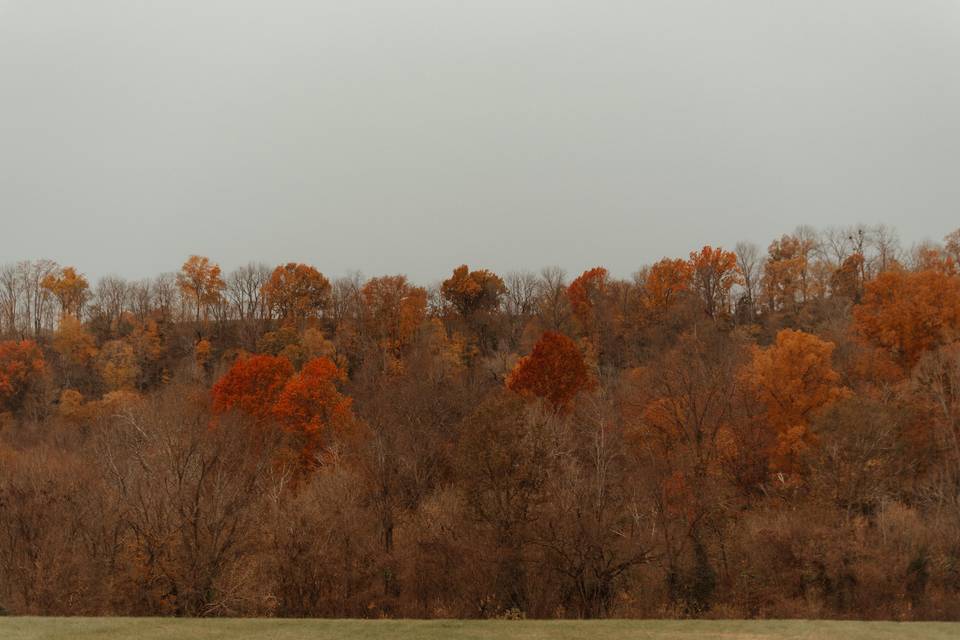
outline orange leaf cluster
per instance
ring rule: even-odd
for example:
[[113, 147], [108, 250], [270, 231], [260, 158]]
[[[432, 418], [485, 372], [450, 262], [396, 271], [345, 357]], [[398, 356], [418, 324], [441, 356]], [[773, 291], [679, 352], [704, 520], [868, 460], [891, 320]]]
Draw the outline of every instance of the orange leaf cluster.
[[927, 270], [916, 272], [893, 270], [884, 272], [866, 285], [862, 303], [854, 309], [854, 327], [859, 334], [876, 345], [889, 350], [902, 365], [912, 367], [923, 353], [960, 337], [960, 276], [951, 275], [940, 270]]
[[7, 341], [0, 342], [0, 412], [17, 410], [20, 406], [23, 397], [31, 384], [45, 372], [45, 365], [42, 352], [35, 342], [31, 340]]

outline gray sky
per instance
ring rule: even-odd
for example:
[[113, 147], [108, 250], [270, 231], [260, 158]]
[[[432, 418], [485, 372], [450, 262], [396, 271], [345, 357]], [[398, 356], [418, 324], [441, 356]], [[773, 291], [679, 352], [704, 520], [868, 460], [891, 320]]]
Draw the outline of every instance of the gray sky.
[[763, 244], [802, 223], [820, 227], [865, 222], [895, 225], [905, 243], [942, 236], [960, 223], [960, 0], [703, 0], [624, 1], [288, 0], [0, 0], [0, 262], [48, 256], [96, 277], [111, 272], [134, 278], [175, 270], [190, 252], [208, 255], [228, 270], [249, 260], [310, 262], [332, 277], [356, 268], [368, 275], [403, 272], [424, 284], [441, 278], [462, 261], [500, 271], [557, 264], [574, 273], [600, 263], [620, 277], [664, 255], [677, 256], [706, 243], [730, 246], [742, 238]]

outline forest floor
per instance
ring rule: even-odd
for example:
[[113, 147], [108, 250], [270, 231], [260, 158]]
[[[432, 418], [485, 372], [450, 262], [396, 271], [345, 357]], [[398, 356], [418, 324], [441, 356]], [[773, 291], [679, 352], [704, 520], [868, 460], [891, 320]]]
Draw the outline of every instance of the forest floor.
[[66, 618], [0, 617], [0, 637], [4, 640], [69, 640], [105, 639], [180, 640], [302, 640], [369, 640], [383, 638], [394, 640], [471, 640], [491, 638], [510, 640], [584, 639], [591, 640], [862, 640], [908, 639], [933, 640], [960, 638], [960, 623], [918, 623], [786, 620], [742, 621], [613, 620], [591, 621], [330, 620], [301, 619]]

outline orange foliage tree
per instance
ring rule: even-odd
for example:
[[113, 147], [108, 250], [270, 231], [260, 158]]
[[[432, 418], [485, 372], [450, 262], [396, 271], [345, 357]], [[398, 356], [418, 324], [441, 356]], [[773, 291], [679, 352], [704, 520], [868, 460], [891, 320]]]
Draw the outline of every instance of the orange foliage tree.
[[736, 254], [718, 247], [714, 248], [708, 245], [697, 251], [690, 253], [689, 264], [693, 287], [700, 297], [703, 303], [705, 312], [712, 318], [716, 318], [720, 314], [728, 311], [729, 305], [729, 292], [733, 285], [739, 283], [741, 279], [737, 265], [737, 258]]
[[768, 258], [765, 265], [762, 283], [765, 296], [771, 309], [776, 310], [793, 308], [805, 294], [805, 281], [809, 248], [805, 242], [794, 236], [785, 235], [781, 239], [773, 241], [768, 248]]
[[0, 342], [0, 412], [20, 410], [31, 387], [43, 374], [45, 370], [45, 365], [42, 352], [35, 342], [31, 340], [7, 341]]
[[211, 262], [207, 257], [192, 255], [182, 266], [180, 271], [177, 275], [177, 283], [183, 294], [193, 300], [195, 304], [195, 319], [198, 323], [201, 318], [201, 311], [219, 300], [221, 292], [225, 287], [220, 268], [217, 264]]
[[663, 312], [670, 308], [682, 295], [690, 290], [692, 275], [690, 264], [682, 259], [673, 259], [665, 258], [652, 266], [647, 273], [644, 286], [645, 292], [645, 303], [648, 309], [655, 312]]
[[52, 273], [45, 276], [40, 285], [53, 294], [60, 304], [62, 314], [79, 317], [81, 309], [89, 296], [89, 283], [83, 275], [77, 273], [74, 267], [65, 267], [58, 273]]
[[573, 312], [585, 332], [589, 333], [596, 328], [597, 321], [596, 314], [603, 304], [603, 299], [607, 291], [608, 271], [602, 267], [595, 267], [584, 272], [567, 287], [567, 295]]
[[811, 418], [819, 411], [839, 399], [848, 395], [849, 391], [841, 385], [839, 375], [832, 367], [831, 358], [835, 345], [805, 332], [786, 329], [777, 333], [775, 344], [767, 348], [753, 347], [752, 361], [742, 369], [742, 380], [764, 409], [762, 418], [772, 431], [775, 441], [770, 452], [771, 464], [775, 470], [796, 471], [799, 454], [817, 441], [810, 429]]
[[403, 275], [373, 278], [364, 285], [361, 291], [364, 308], [365, 327], [381, 349], [395, 358], [399, 358], [403, 349], [411, 342], [417, 329], [426, 320], [427, 294], [423, 288], [412, 286]]
[[890, 270], [883, 273], [866, 285], [863, 302], [854, 309], [854, 326], [858, 333], [874, 344], [888, 350], [903, 366], [912, 367], [923, 353], [960, 337], [960, 276], [953, 276], [939, 270], [926, 270], [918, 272], [909, 272], [902, 270]]
[[499, 306], [501, 296], [506, 293], [506, 287], [502, 279], [495, 274], [485, 269], [470, 271], [468, 265], [461, 265], [455, 269], [451, 277], [444, 281], [441, 286], [441, 294], [446, 301], [452, 305], [457, 312], [464, 316], [468, 316], [479, 311], [493, 311]]
[[282, 321], [298, 325], [310, 318], [318, 317], [330, 302], [331, 286], [327, 278], [312, 266], [295, 263], [288, 263], [275, 268], [270, 278], [262, 287], [262, 293], [273, 310]]
[[846, 258], [833, 274], [831, 280], [831, 285], [834, 295], [844, 296], [857, 303], [861, 302], [865, 278], [865, 260], [863, 254], [859, 252], [855, 252]]
[[90, 363], [97, 355], [98, 351], [94, 338], [83, 326], [81, 322], [71, 315], [67, 315], [62, 318], [52, 340], [52, 347], [60, 356], [66, 365], [76, 367], [83, 367]]
[[525, 396], [535, 396], [546, 400], [558, 411], [568, 410], [578, 393], [591, 389], [595, 384], [589, 373], [583, 355], [573, 340], [562, 334], [554, 332], [545, 332], [535, 345], [531, 354], [519, 360], [507, 379], [507, 386], [510, 390]]

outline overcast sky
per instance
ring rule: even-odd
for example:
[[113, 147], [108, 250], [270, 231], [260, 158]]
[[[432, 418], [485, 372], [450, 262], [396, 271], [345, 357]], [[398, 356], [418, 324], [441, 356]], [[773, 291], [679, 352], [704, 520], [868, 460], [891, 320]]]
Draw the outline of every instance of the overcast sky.
[[357, 269], [368, 275], [405, 272], [421, 283], [435, 282], [460, 263], [502, 271], [558, 264], [573, 273], [600, 263], [621, 277], [662, 256], [678, 256], [706, 243], [730, 246], [744, 238], [763, 244], [802, 223], [820, 227], [866, 222], [894, 225], [907, 245], [960, 227], [960, 0], [642, 0], [608, 1], [304, 0], [0, 0], [0, 263], [46, 256], [97, 277], [111, 272], [134, 278], [175, 270], [190, 253], [209, 255], [227, 270], [250, 260], [310, 262], [332, 277]]

